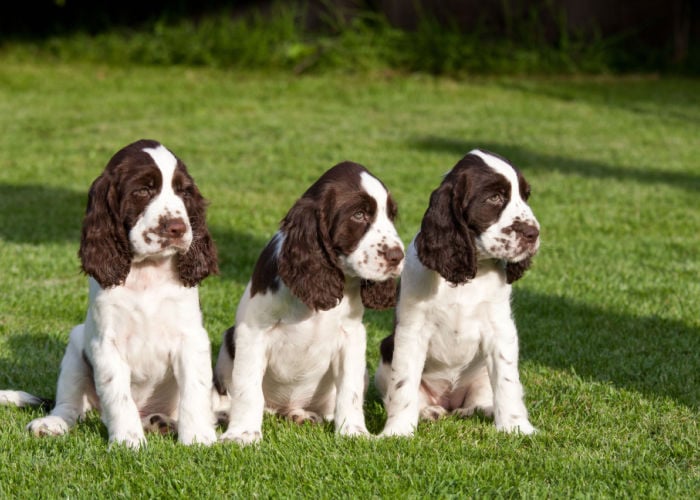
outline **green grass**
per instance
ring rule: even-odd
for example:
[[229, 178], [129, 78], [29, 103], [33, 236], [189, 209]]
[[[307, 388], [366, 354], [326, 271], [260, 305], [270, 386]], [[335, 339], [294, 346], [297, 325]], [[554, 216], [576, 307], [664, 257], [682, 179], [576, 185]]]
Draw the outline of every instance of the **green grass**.
[[[206, 449], [181, 447], [170, 438], [151, 436], [144, 452], [107, 451], [106, 430], [94, 414], [61, 439], [36, 439], [23, 429], [37, 411], [0, 407], [0, 497], [227, 497], [231, 496], [400, 497], [499, 496], [548, 497], [693, 497], [700, 488], [700, 260], [698, 254], [700, 171], [700, 84], [697, 80], [638, 78], [614, 79], [454, 79], [373, 74], [293, 76], [207, 69], [113, 67], [94, 64], [38, 64], [5, 60], [0, 66], [0, 274], [0, 386], [53, 396], [58, 367], [71, 325], [83, 320], [87, 292], [76, 255], [87, 188], [116, 149], [143, 136], [161, 140], [185, 161], [210, 202], [209, 223], [221, 254], [221, 275], [205, 281], [200, 291], [206, 324], [216, 353], [258, 254], [292, 203], [323, 170], [346, 158], [365, 164], [389, 186], [400, 206], [399, 233], [407, 243], [417, 229], [429, 196], [445, 172], [472, 147], [484, 147], [504, 155], [520, 166], [533, 186], [531, 204], [541, 223], [543, 244], [533, 268], [515, 287], [514, 309], [521, 339], [521, 371], [532, 422], [541, 432], [532, 438], [496, 433], [491, 421], [450, 419], [420, 426], [413, 440], [348, 440], [334, 437], [331, 426], [297, 426], [266, 416], [262, 445], [244, 449], [228, 443]], [[391, 312], [367, 312], [369, 369], [377, 367], [379, 341], [391, 329]], [[372, 432], [380, 431], [385, 415], [374, 388], [369, 390], [365, 413]]]

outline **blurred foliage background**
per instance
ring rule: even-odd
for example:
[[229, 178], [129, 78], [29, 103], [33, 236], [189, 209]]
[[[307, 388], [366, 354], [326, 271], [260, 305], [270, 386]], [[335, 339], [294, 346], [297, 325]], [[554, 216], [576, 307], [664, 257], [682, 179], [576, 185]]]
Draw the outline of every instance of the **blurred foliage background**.
[[633, 2], [618, 0], [271, 0], [136, 1], [98, 2], [87, 0], [31, 0], [23, 2], [4, 2], [0, 9], [0, 53], [10, 57], [97, 61], [121, 64], [193, 65], [233, 68], [279, 69], [299, 73], [329, 70], [355, 71], [375, 68], [456, 76], [468, 74], [563, 74], [675, 73], [696, 75], [700, 73], [700, 8], [695, 0], [640, 0]]

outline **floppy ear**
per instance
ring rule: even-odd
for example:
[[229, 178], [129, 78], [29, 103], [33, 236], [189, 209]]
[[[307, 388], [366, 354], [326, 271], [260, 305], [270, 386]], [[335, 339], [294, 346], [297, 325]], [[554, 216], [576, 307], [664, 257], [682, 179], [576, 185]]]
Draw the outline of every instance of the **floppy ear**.
[[211, 274], [215, 274], [219, 272], [216, 246], [209, 232], [206, 222], [206, 209], [207, 203], [195, 185], [191, 194], [185, 198], [185, 204], [192, 229], [193, 238], [188, 252], [180, 256], [178, 262], [178, 269], [181, 279], [186, 286], [196, 286], [205, 278]]
[[335, 263], [336, 259], [332, 251], [328, 229], [328, 222], [315, 201], [308, 198], [301, 198], [291, 209], [281, 224], [281, 230], [285, 234], [278, 260], [278, 269], [280, 277], [293, 294], [312, 310], [328, 310], [337, 306], [343, 296], [344, 282], [344, 275]]
[[415, 242], [418, 256], [422, 264], [438, 273], [446, 280], [454, 285], [462, 284], [476, 276], [476, 253], [474, 237], [463, 214], [462, 203], [467, 194], [466, 175], [450, 175], [443, 182], [431, 195], [429, 206], [423, 218], [420, 231]]
[[397, 293], [398, 283], [393, 279], [382, 281], [361, 280], [361, 297], [363, 305], [368, 308], [380, 310], [390, 308], [395, 306], [397, 301]]
[[126, 231], [119, 214], [119, 201], [116, 187], [109, 177], [108, 172], [103, 172], [93, 183], [89, 191], [86, 213], [83, 221], [80, 248], [78, 254], [81, 261], [82, 270], [96, 280], [103, 289], [123, 284], [128, 274], [132, 258], [132, 254]]
[[525, 272], [531, 265], [532, 261], [530, 257], [516, 263], [506, 263], [506, 275], [507, 283], [511, 284], [519, 279], [523, 276]]

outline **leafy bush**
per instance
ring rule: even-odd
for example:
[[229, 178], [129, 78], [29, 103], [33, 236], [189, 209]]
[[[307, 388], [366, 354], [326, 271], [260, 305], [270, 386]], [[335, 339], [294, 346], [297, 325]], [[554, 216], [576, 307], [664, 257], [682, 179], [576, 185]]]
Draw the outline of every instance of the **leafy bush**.
[[534, 7], [525, 19], [512, 20], [507, 12], [505, 35], [480, 23], [470, 33], [428, 14], [422, 15], [415, 30], [402, 30], [392, 26], [382, 14], [366, 9], [347, 17], [333, 11], [329, 4], [321, 18], [321, 28], [309, 30], [304, 6], [293, 3], [278, 3], [265, 13], [254, 9], [243, 15], [234, 15], [226, 10], [205, 14], [197, 18], [181, 18], [174, 21], [165, 16], [137, 27], [117, 27], [93, 34], [84, 31], [52, 36], [45, 40], [5, 42], [2, 50], [17, 57], [46, 57], [67, 61], [94, 61], [114, 64], [181, 65], [293, 71], [299, 73], [329, 70], [356, 71], [383, 69], [455, 76], [468, 74], [575, 73], [596, 73], [655, 70], [662, 66], [661, 51], [629, 51], [630, 34], [608, 39], [568, 33], [565, 16], [560, 13], [555, 40], [544, 35], [543, 14]]

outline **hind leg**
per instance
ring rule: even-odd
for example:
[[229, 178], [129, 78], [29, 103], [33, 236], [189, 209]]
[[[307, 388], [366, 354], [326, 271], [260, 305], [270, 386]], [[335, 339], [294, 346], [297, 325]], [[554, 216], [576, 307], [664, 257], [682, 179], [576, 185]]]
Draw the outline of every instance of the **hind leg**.
[[145, 432], [157, 433], [162, 435], [175, 434], [177, 431], [177, 424], [176, 420], [162, 413], [155, 413], [142, 418], [141, 420], [143, 428]]
[[302, 409], [293, 409], [284, 413], [282, 416], [298, 424], [302, 424], [308, 422], [315, 424], [319, 424], [323, 423], [323, 417], [317, 413], [309, 411]]
[[69, 342], [61, 364], [61, 368], [57, 384], [56, 405], [48, 416], [33, 420], [26, 426], [29, 431], [38, 436], [65, 434], [91, 407], [87, 397], [95, 392], [92, 377], [92, 370], [83, 357], [82, 350], [84, 330], [84, 325], [78, 325], [71, 332]]
[[473, 416], [476, 412], [480, 413], [486, 417], [492, 418], [494, 414], [494, 408], [493, 391], [486, 366], [484, 366], [482, 370], [477, 374], [476, 378], [467, 385], [463, 403], [453, 413], [463, 418], [467, 418]]

